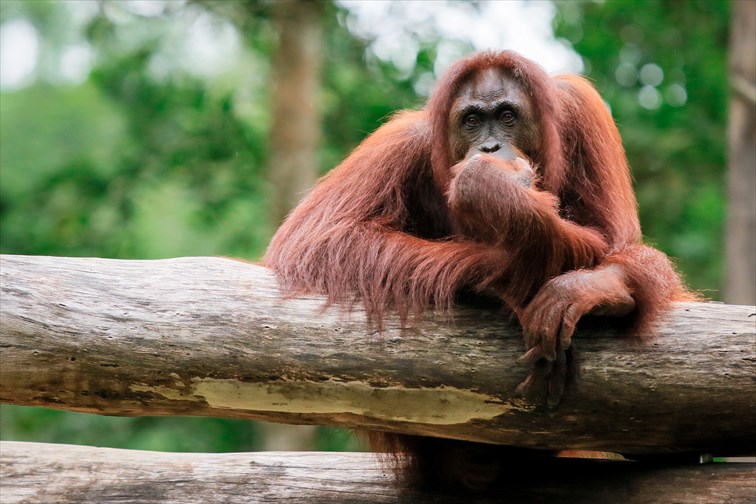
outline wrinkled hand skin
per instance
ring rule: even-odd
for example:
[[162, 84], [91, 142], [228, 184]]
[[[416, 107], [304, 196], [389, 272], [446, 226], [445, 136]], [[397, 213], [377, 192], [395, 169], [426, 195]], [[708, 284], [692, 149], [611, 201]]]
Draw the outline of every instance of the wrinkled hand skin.
[[532, 189], [536, 178], [533, 169], [525, 159], [503, 160], [486, 154], [478, 154], [453, 166], [451, 170], [453, 176], [447, 196], [457, 230], [462, 234], [487, 243], [496, 243], [504, 240], [519, 242], [522, 235], [532, 229], [532, 222], [537, 218], [540, 205], [556, 213], [557, 200], [552, 195]]
[[548, 384], [548, 404], [553, 407], [559, 403], [569, 374], [576, 372], [574, 356], [571, 351], [572, 337], [578, 321], [586, 314], [619, 317], [627, 315], [635, 309], [635, 302], [626, 284], [623, 270], [618, 266], [611, 265], [592, 270], [578, 270], [569, 272], [554, 278], [545, 284], [525, 308], [516, 312], [523, 329], [527, 351], [517, 362], [524, 366], [535, 365], [534, 371], [518, 388], [518, 392], [525, 393], [536, 382], [546, 380]]
[[[494, 168], [495, 172], [499, 175], [505, 174], [513, 180], [523, 187], [531, 187], [535, 178], [535, 173], [529, 162], [521, 157], [503, 158], [499, 156], [484, 154], [475, 154], [469, 158], [455, 165], [451, 168], [452, 178], [458, 184], [465, 185], [479, 177], [480, 171], [489, 168]], [[463, 176], [462, 172], [467, 172]]]

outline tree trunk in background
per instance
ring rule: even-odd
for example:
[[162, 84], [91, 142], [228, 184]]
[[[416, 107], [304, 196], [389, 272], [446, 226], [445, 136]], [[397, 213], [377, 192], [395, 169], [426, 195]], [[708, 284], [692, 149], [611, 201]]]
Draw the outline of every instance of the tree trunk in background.
[[274, 22], [279, 35], [279, 44], [273, 57], [272, 126], [270, 136], [270, 147], [269, 176], [273, 192], [271, 200], [271, 218], [277, 227], [289, 211], [315, 182], [318, 171], [318, 147], [320, 139], [321, 116], [318, 104], [322, 45], [321, 41], [323, 6], [321, 2], [302, 0], [274, 2], [273, 7]]
[[[273, 225], [278, 226], [306, 192], [313, 186], [318, 174], [318, 148], [320, 140], [321, 116], [318, 104], [322, 45], [322, 24], [323, 6], [320, 2], [304, 0], [277, 1], [273, 5], [273, 20], [279, 36], [278, 45], [273, 56], [272, 123], [270, 137], [269, 179], [272, 189], [270, 212]], [[261, 422], [257, 426], [261, 435], [262, 449], [266, 451], [313, 450], [316, 431], [316, 426], [294, 426]]]
[[726, 272], [724, 296], [725, 302], [735, 304], [756, 304], [756, 2], [743, 0], [732, 2], [732, 14], [730, 48], [730, 78], [731, 90], [729, 132], [728, 210], [726, 237]]

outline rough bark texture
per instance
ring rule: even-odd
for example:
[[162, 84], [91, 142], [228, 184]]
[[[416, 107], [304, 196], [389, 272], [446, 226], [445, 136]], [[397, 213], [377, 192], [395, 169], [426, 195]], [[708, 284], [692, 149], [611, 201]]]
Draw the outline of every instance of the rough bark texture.
[[162, 453], [37, 443], [3, 442], [0, 446], [0, 467], [3, 476], [0, 498], [3, 504], [64, 502], [77, 503], [223, 503], [227, 504], [268, 503], [411, 503], [415, 504], [473, 502], [580, 503], [668, 504], [673, 502], [698, 503], [751, 503], [756, 493], [756, 464], [716, 464], [662, 467], [636, 463], [556, 459], [541, 470], [532, 481], [514, 481], [498, 495], [482, 497], [441, 495], [400, 491], [370, 453], [284, 453], [278, 452], [217, 454]]
[[732, 2], [732, 17], [730, 47], [730, 82], [731, 88], [729, 130], [728, 209], [726, 243], [726, 275], [724, 297], [727, 303], [756, 304], [756, 2], [743, 0]]
[[339, 425], [548, 449], [595, 449], [627, 453], [708, 452], [730, 454], [756, 451], [756, 348], [756, 308], [699, 303], [680, 304], [664, 321], [655, 340], [644, 344], [618, 339], [610, 327], [599, 325], [579, 330], [575, 343], [582, 364], [582, 379], [558, 408], [547, 409], [542, 394], [524, 398], [514, 395], [515, 386], [530, 372], [513, 364], [523, 350], [520, 331], [495, 312], [478, 309], [459, 309], [452, 324], [432, 313], [403, 331], [389, 318], [381, 335], [366, 328], [362, 311], [322, 310], [322, 298], [280, 299], [274, 276], [265, 268], [222, 258], [188, 258], [154, 261], [2, 256], [0, 318], [0, 402], [42, 406], [111, 415], [203, 415], [262, 419], [287, 423]]

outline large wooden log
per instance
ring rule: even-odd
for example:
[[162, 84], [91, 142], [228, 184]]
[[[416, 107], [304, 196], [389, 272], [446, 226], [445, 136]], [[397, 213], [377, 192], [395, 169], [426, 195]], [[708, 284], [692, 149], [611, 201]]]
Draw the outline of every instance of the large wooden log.
[[388, 320], [381, 334], [367, 327], [362, 311], [325, 310], [321, 297], [281, 299], [274, 276], [265, 268], [222, 258], [189, 258], [149, 261], [2, 256], [0, 314], [0, 402], [42, 406], [110, 415], [204, 415], [262, 419], [291, 423], [340, 425], [548, 449], [591, 449], [636, 453], [695, 451], [722, 453], [756, 452], [756, 320], [754, 307], [699, 303], [680, 304], [663, 322], [654, 341], [642, 344], [620, 339], [607, 327], [580, 330], [576, 340], [582, 368], [582, 380], [557, 409], [548, 409], [542, 396], [517, 397], [513, 390], [529, 371], [513, 364], [523, 350], [519, 330], [496, 312], [464, 308], [454, 313], [453, 323], [433, 313], [402, 330], [395, 319]]
[[0, 487], [0, 500], [3, 504], [64, 502], [75, 503], [214, 503], [236, 504], [305, 502], [309, 504], [370, 503], [456, 503], [460, 502], [595, 503], [641, 504], [683, 502], [692, 504], [729, 503], [752, 503], [756, 490], [756, 464], [716, 464], [663, 467], [634, 463], [555, 459], [539, 468], [532, 478], [518, 478], [501, 489], [499, 494], [479, 498], [443, 495], [399, 489], [370, 453], [273, 452], [218, 454], [163, 453], [38, 443], [2, 442], [0, 446], [0, 467], [3, 477]]

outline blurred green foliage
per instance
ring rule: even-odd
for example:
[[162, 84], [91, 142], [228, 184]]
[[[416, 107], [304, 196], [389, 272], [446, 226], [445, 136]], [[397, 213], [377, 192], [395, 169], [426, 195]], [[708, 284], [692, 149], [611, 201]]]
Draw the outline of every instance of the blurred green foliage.
[[[199, 2], [169, 4], [161, 15], [143, 15], [116, 1], [97, 5], [97, 12], [83, 24], [64, 2], [2, 0], [0, 22], [23, 18], [31, 22], [40, 36], [40, 60], [33, 85], [0, 95], [0, 250], [4, 253], [149, 259], [187, 255], [226, 255], [256, 260], [262, 253], [273, 230], [267, 218], [265, 169], [269, 121], [269, 61], [275, 38], [266, 2]], [[644, 231], [649, 241], [677, 258], [690, 283], [715, 299], [720, 281], [726, 134], [726, 49], [729, 5], [725, 2], [665, 1], [557, 2], [556, 34], [570, 41], [586, 62], [586, 70], [610, 105], [619, 124], [634, 173]], [[397, 109], [420, 106], [423, 99], [414, 90], [418, 78], [433, 71], [435, 41], [420, 40], [416, 68], [408, 74], [370, 54], [367, 41], [356, 38], [345, 27], [346, 11], [329, 3], [324, 20], [324, 64], [320, 106], [324, 115], [320, 161], [323, 172], [337, 164], [358, 142]], [[218, 419], [152, 418], [114, 418], [0, 405], [0, 434], [6, 438], [160, 450], [217, 451], [250, 450], [260, 446], [253, 422]], [[181, 58], [171, 51], [181, 24], [190, 26], [203, 18], [219, 31], [232, 27], [241, 42], [236, 67], [209, 77], [180, 65]], [[94, 53], [94, 66], [84, 83], [60, 82], [59, 61], [65, 44], [85, 42]], [[347, 432], [323, 427], [317, 441], [319, 449], [355, 449], [355, 442]]]
[[145, 417], [131, 418], [105, 417], [91, 414], [66, 412], [40, 408], [2, 406], [0, 418], [0, 429], [3, 440], [31, 440], [41, 442], [52, 442], [164, 451], [211, 452], [251, 451], [257, 449], [255, 423], [244, 420], [170, 417], [162, 418]]

